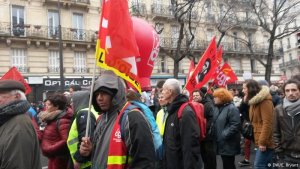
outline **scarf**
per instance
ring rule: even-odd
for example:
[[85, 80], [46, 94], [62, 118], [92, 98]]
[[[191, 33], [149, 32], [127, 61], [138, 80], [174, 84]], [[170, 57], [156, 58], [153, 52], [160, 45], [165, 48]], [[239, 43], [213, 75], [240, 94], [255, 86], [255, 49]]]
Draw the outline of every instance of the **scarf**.
[[286, 111], [288, 115], [292, 117], [296, 115], [296, 114], [300, 112], [300, 99], [299, 99], [295, 102], [291, 102], [285, 98], [284, 97], [283, 103], [283, 107], [285, 111]]
[[27, 112], [30, 107], [30, 103], [28, 101], [24, 100], [16, 100], [18, 101], [13, 101], [13, 102], [6, 105], [0, 107], [0, 126], [2, 126], [2, 125], [13, 117], [17, 115], [23, 114]]
[[45, 111], [44, 111], [40, 113], [39, 114], [38, 116], [40, 120], [44, 122], [48, 122], [53, 120], [56, 119], [59, 114], [63, 112], [62, 110], [56, 110], [51, 112]]

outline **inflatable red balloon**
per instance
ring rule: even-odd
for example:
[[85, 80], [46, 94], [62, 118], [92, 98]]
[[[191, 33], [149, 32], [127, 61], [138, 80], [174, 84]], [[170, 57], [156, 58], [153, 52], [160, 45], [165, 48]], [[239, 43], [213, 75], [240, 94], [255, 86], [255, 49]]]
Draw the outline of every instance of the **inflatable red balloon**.
[[155, 59], [157, 58], [159, 51], [159, 39], [158, 35], [155, 30], [149, 23], [142, 19], [134, 17], [132, 17], [133, 27], [134, 32], [136, 40], [139, 50], [140, 56], [136, 56], [137, 68], [138, 77], [139, 77], [141, 85], [142, 91], [151, 91], [150, 77], [152, 73], [152, 71], [154, 67]]

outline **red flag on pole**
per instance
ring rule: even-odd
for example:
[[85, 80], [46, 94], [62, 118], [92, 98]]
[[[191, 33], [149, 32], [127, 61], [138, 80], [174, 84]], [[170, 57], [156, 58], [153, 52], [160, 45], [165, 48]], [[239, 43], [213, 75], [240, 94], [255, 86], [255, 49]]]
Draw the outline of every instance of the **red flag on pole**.
[[127, 0], [103, 0], [101, 20], [99, 30], [99, 36], [97, 42], [96, 51], [97, 65], [107, 70], [112, 70], [119, 76], [132, 84], [136, 88], [140, 91], [141, 89], [137, 76], [136, 71], [136, 65], [135, 56], [139, 56], [139, 50], [137, 46], [133, 29], [132, 21], [129, 13]]
[[21, 74], [17, 69], [16, 67], [12, 67], [9, 71], [4, 74], [1, 79], [9, 79], [19, 81], [24, 85], [26, 90], [25, 93], [26, 95], [30, 93], [31, 92], [31, 88], [27, 82], [26, 82], [24, 78]]
[[234, 82], [238, 80], [237, 76], [236, 75], [228, 63], [224, 63], [224, 64], [220, 70], [219, 71], [216, 77], [215, 76], [214, 84], [215, 84], [220, 87], [224, 87], [230, 82]]
[[195, 68], [195, 65], [193, 60], [190, 60], [190, 65], [188, 73], [186, 79], [186, 81], [187, 83], [192, 74]]
[[202, 56], [201, 59], [186, 84], [186, 89], [191, 93], [194, 89], [202, 87], [204, 84], [208, 82], [211, 77], [211, 76], [214, 71], [217, 59], [216, 55], [217, 47], [216, 42], [216, 38], [214, 37], [210, 43], [208, 47]]

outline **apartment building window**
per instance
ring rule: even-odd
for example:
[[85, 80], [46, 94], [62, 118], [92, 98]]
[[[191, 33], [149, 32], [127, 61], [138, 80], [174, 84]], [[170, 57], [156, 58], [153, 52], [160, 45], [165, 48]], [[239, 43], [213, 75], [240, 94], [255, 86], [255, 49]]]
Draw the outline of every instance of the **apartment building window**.
[[83, 30], [83, 14], [77, 13], [73, 13], [73, 30], [72, 28], [73, 34], [73, 39], [78, 40], [83, 40], [85, 38], [85, 34]]
[[26, 50], [24, 49], [17, 48], [13, 48], [12, 51], [12, 56], [11, 60], [12, 66], [14, 66], [21, 72], [27, 72], [26, 62], [27, 64]]
[[288, 36], [287, 41], [287, 47], [288, 49], [291, 48], [290, 38]]
[[160, 46], [165, 47], [166, 43], [164, 37], [164, 30], [163, 32], [164, 28], [164, 24], [160, 23], [156, 23], [155, 25], [155, 29], [158, 33], [158, 34], [160, 41]]
[[233, 32], [233, 37], [234, 35], [233, 42], [234, 40], [233, 46], [234, 50], [237, 50], [238, 48], [238, 36], [237, 32]]
[[292, 55], [293, 54], [289, 53], [289, 61], [292, 62], [293, 58], [292, 60]]
[[177, 45], [177, 44], [179, 36], [179, 27], [174, 25], [171, 27], [171, 34], [172, 32], [171, 36], [171, 40], [172, 46], [173, 48], [178, 46]]
[[58, 23], [59, 16], [58, 11], [53, 10], [49, 10], [48, 13], [48, 36], [51, 38], [58, 38], [58, 29], [59, 21]]
[[208, 29], [206, 33], [207, 38], [207, 42], [208, 40], [210, 42], [212, 39], [214, 35], [213, 32], [213, 30], [209, 29]]
[[59, 52], [58, 50], [50, 50], [49, 53], [48, 69], [48, 72], [52, 73], [56, 73], [60, 71], [59, 67], [60, 68]]
[[165, 73], [166, 71], [166, 60], [165, 56], [162, 56], [160, 59], [160, 72], [161, 72]]
[[25, 20], [24, 15], [24, 7], [20, 6], [12, 6], [11, 14], [12, 30], [12, 34], [15, 36], [24, 36], [25, 34], [24, 24]]
[[74, 72], [77, 73], [85, 73], [87, 72], [86, 61], [86, 52], [75, 52], [74, 55]]

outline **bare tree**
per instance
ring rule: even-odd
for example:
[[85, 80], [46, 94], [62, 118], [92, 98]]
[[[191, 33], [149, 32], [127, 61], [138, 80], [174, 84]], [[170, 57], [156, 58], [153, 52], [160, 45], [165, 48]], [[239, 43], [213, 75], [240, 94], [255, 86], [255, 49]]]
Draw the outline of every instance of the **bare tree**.
[[192, 50], [192, 44], [195, 38], [195, 34], [193, 24], [193, 18], [196, 13], [195, 14], [195, 9], [197, 5], [199, 2], [199, 0], [180, 1], [181, 0], [171, 0], [171, 6], [170, 10], [174, 17], [176, 23], [177, 22], [179, 26], [179, 31], [177, 41], [175, 46], [175, 50], [165, 51], [174, 61], [174, 78], [178, 78], [179, 68], [179, 63], [183, 58], [187, 57], [191, 58], [193, 57]]
[[[299, 27], [293, 24], [296, 18], [296, 17], [300, 15], [299, 11], [296, 10], [299, 9], [300, 1], [298, 0], [251, 0], [251, 5], [252, 9], [256, 16], [258, 21], [258, 25], [267, 33], [269, 34], [268, 47], [267, 60], [265, 64], [263, 64], [266, 69], [265, 74], [265, 79], [270, 82], [271, 75], [272, 69], [272, 61], [274, 57], [274, 44], [276, 40], [281, 39], [294, 33], [299, 31]], [[281, 25], [285, 28], [280, 33], [278, 29]]]

